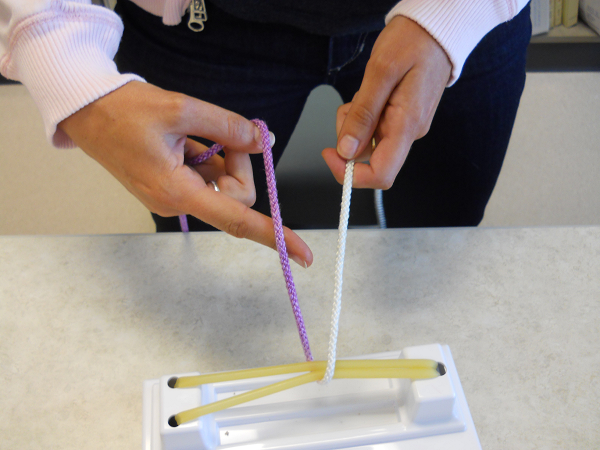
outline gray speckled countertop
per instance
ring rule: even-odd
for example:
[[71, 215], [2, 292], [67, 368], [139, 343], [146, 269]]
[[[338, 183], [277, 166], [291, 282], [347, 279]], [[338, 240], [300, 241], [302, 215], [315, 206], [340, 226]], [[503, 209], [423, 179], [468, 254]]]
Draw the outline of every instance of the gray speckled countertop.
[[[303, 356], [275, 251], [218, 233], [184, 234], [76, 237], [0, 237], [0, 449], [138, 449], [141, 444], [142, 381], [172, 373], [194, 371], [206, 372], [301, 361]], [[483, 449], [576, 449], [600, 448], [600, 227], [572, 228], [391, 230], [358, 230], [349, 232], [339, 347], [339, 357], [372, 353], [437, 342], [450, 345]], [[336, 232], [325, 231], [300, 232], [316, 254], [311, 269], [293, 268], [314, 356], [325, 358], [332, 298]]]

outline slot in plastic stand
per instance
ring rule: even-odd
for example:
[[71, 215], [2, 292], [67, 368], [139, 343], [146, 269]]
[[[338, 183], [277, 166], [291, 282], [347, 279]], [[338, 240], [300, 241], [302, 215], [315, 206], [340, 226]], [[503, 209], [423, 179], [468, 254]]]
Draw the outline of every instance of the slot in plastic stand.
[[267, 385], [296, 375], [285, 375], [241, 380], [203, 385], [197, 388], [175, 389], [168, 386], [169, 380], [174, 377], [199, 374], [195, 373], [166, 375], [161, 378], [144, 382], [143, 408], [143, 450], [332, 450], [362, 447], [369, 450], [481, 450], [480, 444], [450, 351], [448, 346], [432, 345], [409, 347], [399, 351], [363, 356], [359, 359], [425, 358], [443, 362], [448, 370], [445, 375], [429, 380], [367, 379], [348, 379], [334, 380], [327, 386], [311, 383], [209, 415], [176, 427], [169, 426], [169, 419], [179, 412]]

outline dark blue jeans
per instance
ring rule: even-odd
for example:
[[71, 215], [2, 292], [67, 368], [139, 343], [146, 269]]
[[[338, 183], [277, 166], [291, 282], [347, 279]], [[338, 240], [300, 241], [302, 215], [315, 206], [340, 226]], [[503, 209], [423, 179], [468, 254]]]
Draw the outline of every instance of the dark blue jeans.
[[[329, 37], [309, 34], [289, 26], [253, 23], [230, 16], [207, 1], [208, 20], [202, 33], [194, 33], [187, 28], [187, 17], [176, 27], [164, 26], [159, 18], [145, 12], [127, 0], [120, 0], [117, 9], [126, 27], [116, 60], [121, 72], [134, 72], [161, 88], [184, 93], [236, 112], [246, 117], [264, 119], [277, 138], [273, 153], [277, 163], [298, 121], [308, 95], [317, 86], [328, 83], [339, 92], [344, 102], [349, 102], [360, 86], [366, 63], [379, 32]], [[491, 31], [479, 44], [467, 60], [461, 77], [452, 87], [445, 90], [428, 134], [414, 143], [407, 159], [392, 188], [383, 194], [388, 227], [476, 226], [480, 223], [499, 174], [508, 144], [525, 80], [526, 51], [531, 33], [528, 6], [517, 17]], [[266, 183], [261, 155], [252, 155], [258, 205], [266, 193]], [[158, 231], [178, 231], [178, 218], [163, 218], [153, 214]], [[213, 229], [198, 220], [190, 217], [190, 230]]]

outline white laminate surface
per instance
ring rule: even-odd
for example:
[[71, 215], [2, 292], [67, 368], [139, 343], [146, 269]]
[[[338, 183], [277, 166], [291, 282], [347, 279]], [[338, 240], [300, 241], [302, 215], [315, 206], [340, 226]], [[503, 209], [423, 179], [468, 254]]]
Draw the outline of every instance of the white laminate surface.
[[[225, 370], [299, 361], [302, 355], [276, 252], [220, 233], [60, 237], [0, 237], [0, 449], [138, 449], [141, 443], [142, 380], [177, 372]], [[437, 342], [450, 345], [483, 449], [580, 449], [600, 447], [600, 354], [600, 227], [575, 228], [471, 229], [356, 231], [349, 232], [339, 347], [339, 357], [373, 353]], [[295, 280], [315, 356], [325, 358], [332, 297], [336, 232], [301, 232], [315, 253], [315, 264], [307, 270], [294, 267]]]

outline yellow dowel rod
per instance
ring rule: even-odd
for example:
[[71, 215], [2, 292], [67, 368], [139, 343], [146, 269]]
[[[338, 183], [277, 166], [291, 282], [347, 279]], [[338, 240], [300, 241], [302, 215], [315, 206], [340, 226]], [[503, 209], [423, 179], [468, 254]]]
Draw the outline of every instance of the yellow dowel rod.
[[[279, 382], [222, 400], [199, 407], [185, 411], [175, 415], [175, 419], [178, 425], [188, 422], [204, 415], [220, 411], [224, 409], [244, 403], [311, 382], [322, 379], [324, 375], [324, 369], [321, 369]], [[333, 378], [394, 378], [427, 379], [434, 378], [439, 376], [437, 369], [429, 368], [394, 368], [390, 369], [386, 368], [343, 368], [337, 369], [337, 363]]]
[[309, 372], [321, 369], [321, 361], [314, 361], [312, 362], [298, 363], [260, 368], [248, 369], [195, 376], [179, 377], [175, 384], [174, 388], [185, 388], [194, 387], [205, 384], [229, 381], [262, 377], [294, 373]]
[[422, 369], [389, 369], [385, 368], [383, 369], [340, 369], [335, 371], [333, 378], [341, 379], [356, 378], [366, 379], [381, 378], [394, 378], [417, 379], [429, 379], [438, 377], [440, 373], [435, 369], [424, 368]]
[[175, 417], [175, 421], [180, 425], [195, 419], [203, 415], [212, 413], [234, 406], [260, 398], [285, 390], [318, 380], [325, 374], [321, 371], [319, 372], [311, 372], [292, 378], [238, 395], [179, 413]]
[[[310, 362], [298, 363], [260, 368], [242, 370], [195, 376], [184, 377], [178, 378], [174, 386], [176, 388], [184, 388], [195, 387], [204, 384], [277, 375], [293, 373], [307, 372], [317, 370], [325, 370], [327, 363], [326, 361], [314, 361]], [[437, 369], [438, 364], [436, 361], [424, 359], [385, 359], [381, 360], [338, 360], [336, 363], [336, 369], [355, 368], [367, 369], [376, 368], [384, 368]]]

